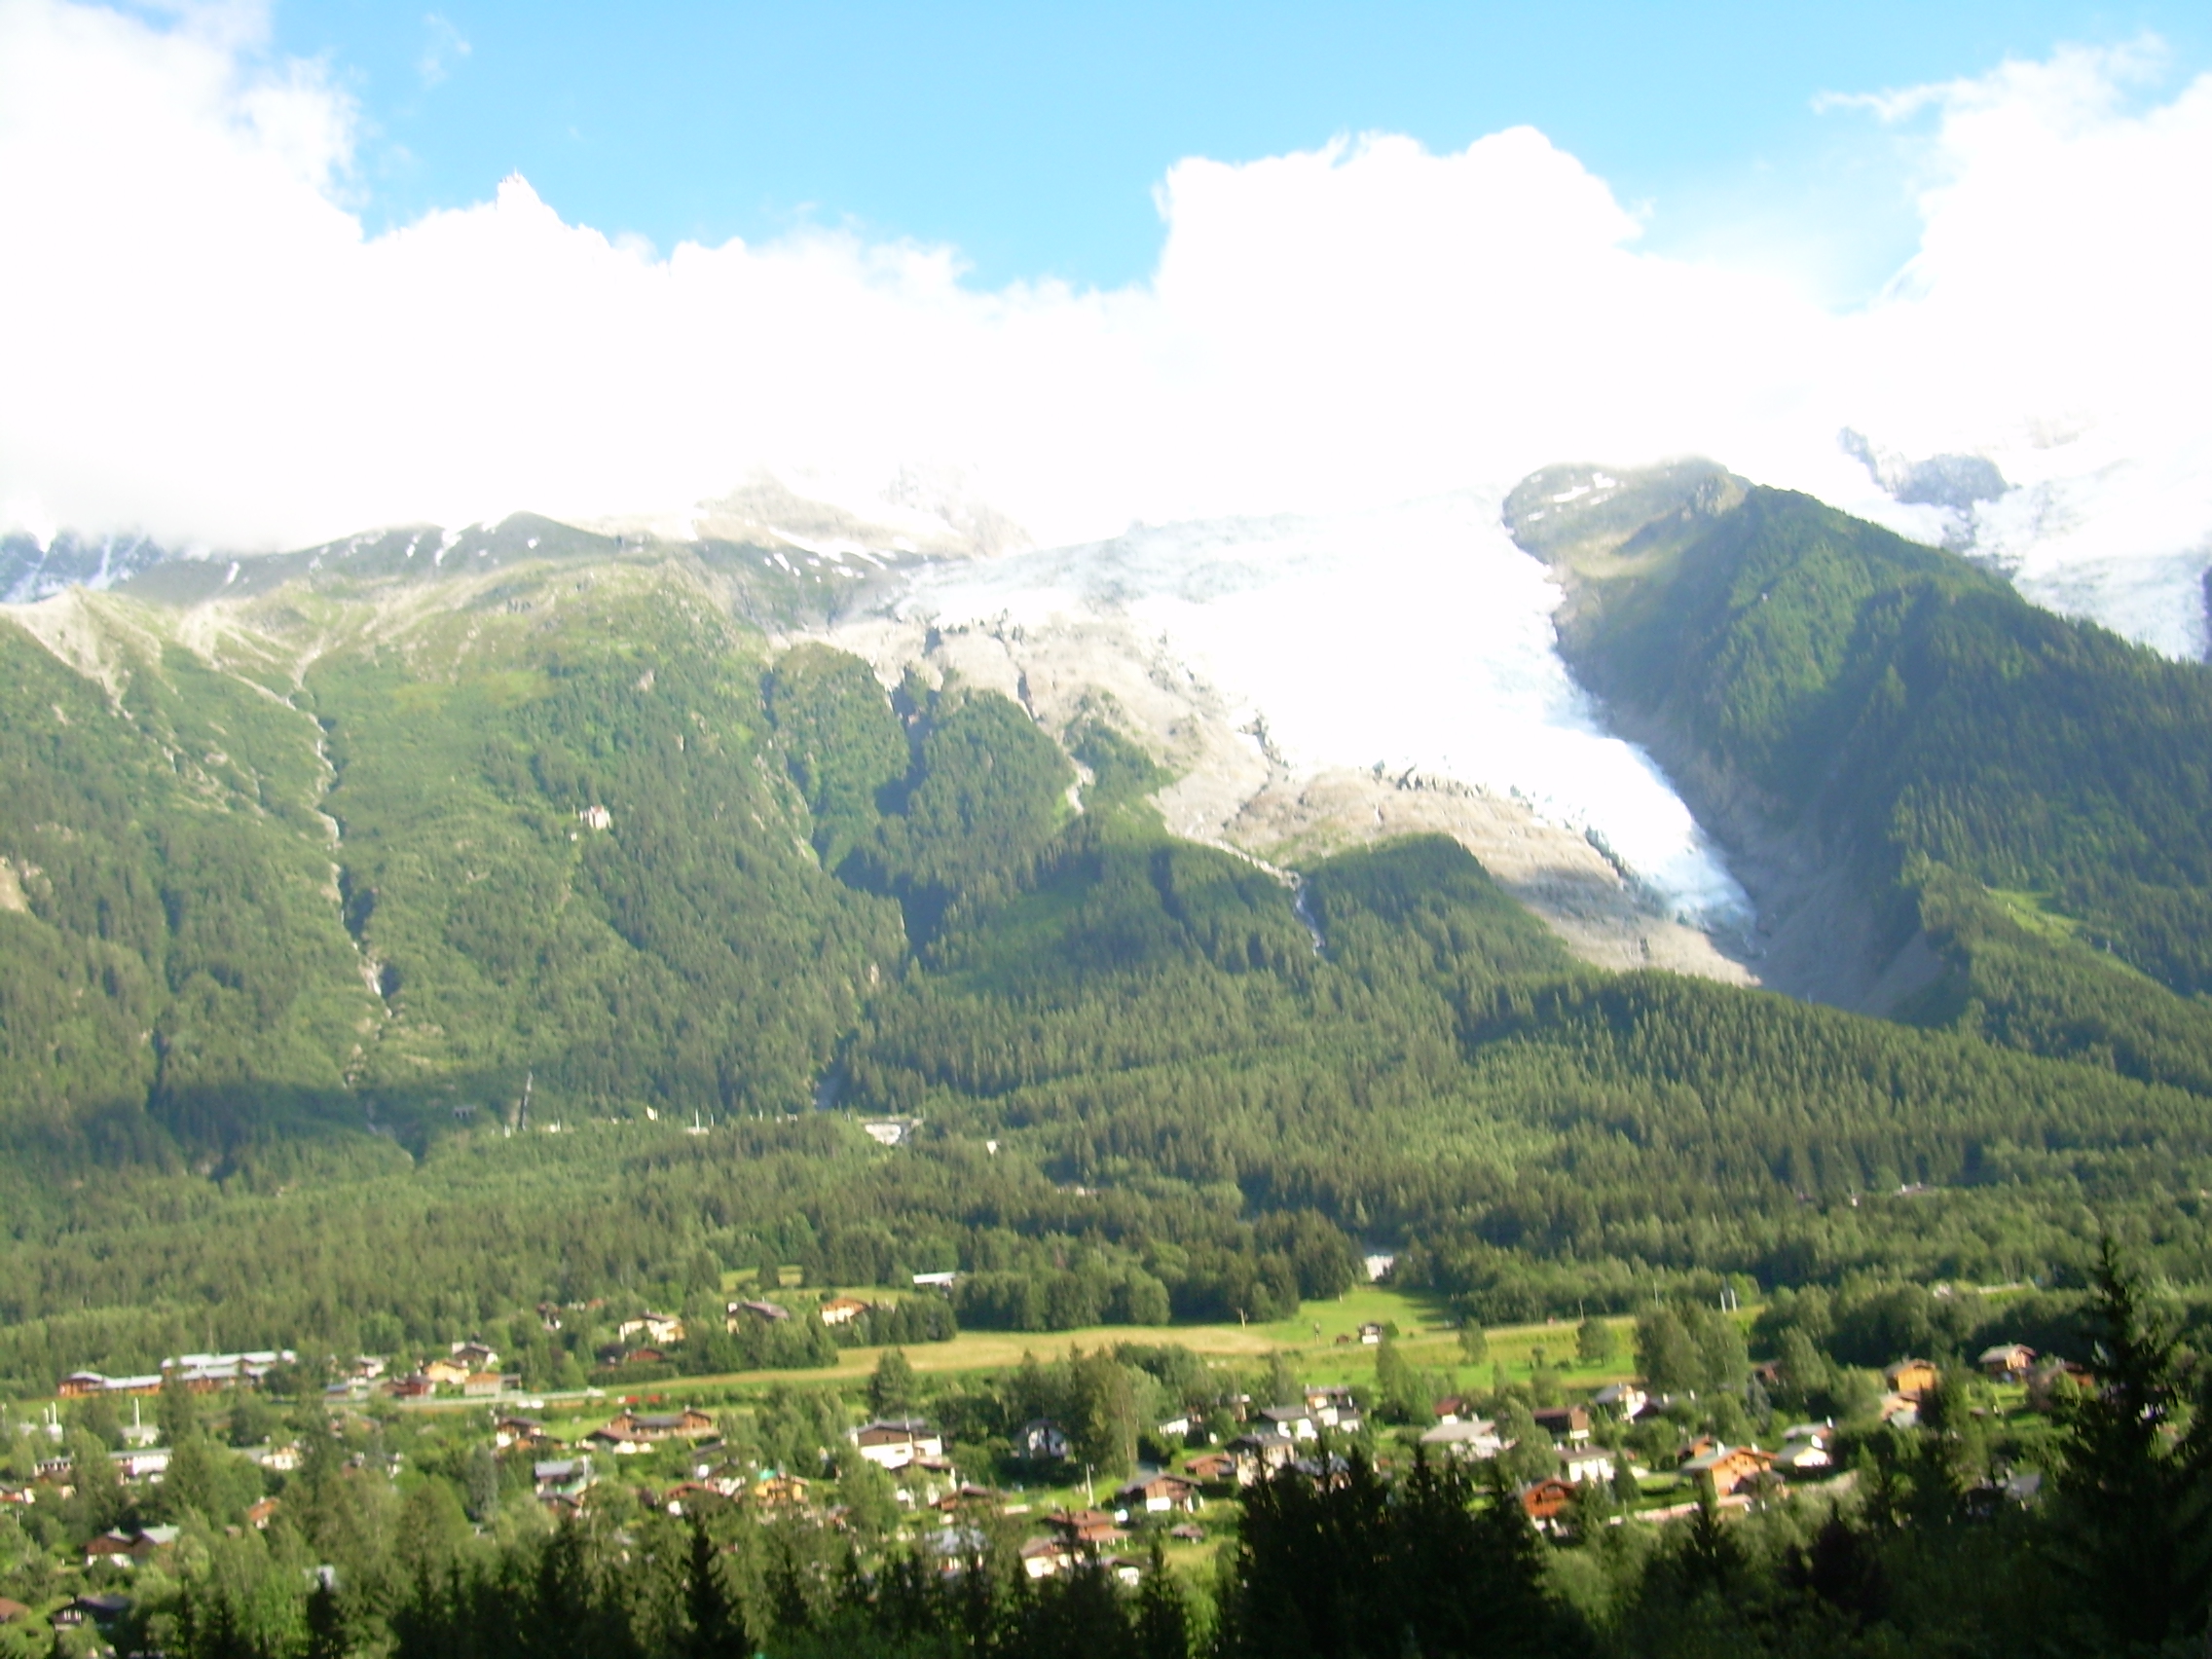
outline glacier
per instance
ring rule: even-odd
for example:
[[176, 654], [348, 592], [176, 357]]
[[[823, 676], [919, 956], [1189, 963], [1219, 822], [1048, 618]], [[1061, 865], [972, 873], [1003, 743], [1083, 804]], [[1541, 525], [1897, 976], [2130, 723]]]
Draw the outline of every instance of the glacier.
[[896, 606], [900, 615], [943, 626], [1039, 627], [1066, 620], [1124, 618], [1227, 695], [1269, 748], [1301, 772], [1348, 767], [1438, 777], [1520, 798], [1540, 818], [1587, 836], [1633, 883], [1678, 919], [1700, 929], [1740, 928], [1751, 920], [1751, 904], [1663, 774], [1641, 749], [1605, 731], [1598, 710], [1559, 658], [1553, 615], [1564, 594], [1546, 568], [1512, 543], [1500, 521], [1501, 492], [1470, 489], [1381, 509], [1333, 515], [1238, 518], [1132, 528], [1114, 539], [923, 567]]

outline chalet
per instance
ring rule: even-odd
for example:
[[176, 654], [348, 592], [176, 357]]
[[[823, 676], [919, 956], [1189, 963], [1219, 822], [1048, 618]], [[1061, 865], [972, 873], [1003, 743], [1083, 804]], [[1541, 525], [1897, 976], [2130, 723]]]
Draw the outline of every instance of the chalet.
[[1125, 1483], [1115, 1494], [1117, 1505], [1131, 1512], [1163, 1513], [1174, 1511], [1193, 1513], [1202, 1506], [1203, 1500], [1195, 1482], [1173, 1474], [1162, 1473]]
[[1365, 1346], [1379, 1346], [1384, 1335], [1383, 1325], [1377, 1322], [1364, 1322], [1358, 1328], [1358, 1342]]
[[1476, 1410], [1472, 1397], [1452, 1395], [1440, 1398], [1432, 1402], [1432, 1414], [1440, 1422], [1453, 1423], [1474, 1415]]
[[1239, 1487], [1255, 1485], [1295, 1459], [1297, 1443], [1291, 1436], [1268, 1425], [1230, 1440], [1225, 1450], [1234, 1464], [1235, 1478]]
[[996, 1506], [1000, 1495], [994, 1489], [969, 1482], [963, 1482], [932, 1500], [931, 1507], [946, 1514], [952, 1514], [962, 1509], [979, 1506]]
[[1891, 1391], [1917, 1401], [1927, 1393], [1936, 1388], [1939, 1381], [1937, 1369], [1932, 1362], [1907, 1357], [1887, 1368], [1884, 1374]]
[[1918, 1426], [1920, 1399], [1918, 1395], [1893, 1391], [1883, 1396], [1878, 1409], [1878, 1417], [1884, 1424], [1902, 1429]]
[[84, 1397], [94, 1395], [151, 1396], [160, 1392], [164, 1379], [160, 1374], [109, 1377], [99, 1373], [86, 1371], [71, 1374], [57, 1384], [56, 1394], [64, 1398]]
[[1360, 1412], [1350, 1386], [1308, 1384], [1304, 1391], [1307, 1412], [1315, 1422], [1325, 1427], [1337, 1427], [1346, 1419], [1357, 1419]]
[[126, 1484], [135, 1484], [166, 1474], [171, 1459], [170, 1449], [159, 1447], [141, 1447], [108, 1455], [120, 1477]]
[[124, 1567], [136, 1565], [132, 1555], [133, 1537], [119, 1528], [91, 1539], [84, 1547], [84, 1564], [88, 1569], [103, 1562], [111, 1562]]
[[801, 1508], [808, 1502], [809, 1481], [796, 1475], [768, 1473], [763, 1475], [751, 1490], [750, 1496], [754, 1503], [764, 1508]]
[[434, 1393], [435, 1385], [429, 1379], [419, 1375], [394, 1380], [389, 1383], [387, 1391], [390, 1397], [396, 1400], [416, 1400], [429, 1397]]
[[1613, 1452], [1604, 1447], [1583, 1445], [1565, 1448], [1560, 1451], [1561, 1477], [1571, 1483], [1608, 1483], [1613, 1480], [1618, 1466]]
[[80, 1596], [51, 1615], [50, 1623], [56, 1628], [80, 1628], [89, 1623], [102, 1627], [116, 1623], [129, 1611], [131, 1604], [129, 1597], [111, 1593]]
[[730, 1302], [726, 1308], [726, 1326], [731, 1331], [741, 1330], [748, 1319], [767, 1323], [786, 1321], [791, 1317], [789, 1309], [779, 1304], [763, 1300], [751, 1299]]
[[605, 1345], [594, 1351], [596, 1360], [601, 1367], [609, 1368], [666, 1363], [668, 1356], [661, 1348], [650, 1346], [627, 1347], [620, 1344]]
[[1075, 1563], [1075, 1552], [1065, 1539], [1041, 1537], [1029, 1540], [1020, 1547], [1019, 1556], [1025, 1576], [1033, 1580], [1045, 1578], [1072, 1569]]
[[1531, 1414], [1533, 1420], [1557, 1442], [1579, 1445], [1590, 1439], [1590, 1416], [1586, 1407], [1562, 1407], [1536, 1408]]
[[492, 1370], [498, 1366], [499, 1354], [483, 1342], [472, 1340], [452, 1345], [450, 1352], [454, 1359], [474, 1370]]
[[1124, 1541], [1128, 1534], [1121, 1530], [1113, 1515], [1094, 1508], [1063, 1509], [1050, 1512], [1042, 1518], [1057, 1536], [1091, 1545]]
[[1049, 1419], [1038, 1419], [1025, 1423], [1014, 1437], [1016, 1455], [1031, 1461], [1064, 1460], [1070, 1453], [1070, 1440], [1062, 1426]]
[[[276, 1367], [296, 1363], [297, 1355], [291, 1350], [256, 1350], [227, 1353], [194, 1353], [164, 1360], [161, 1370], [165, 1379], [174, 1377], [193, 1392], [209, 1392], [245, 1385], [257, 1385]], [[158, 1385], [144, 1392], [158, 1392]]]
[[696, 1480], [687, 1480], [676, 1484], [660, 1493], [656, 1506], [673, 1516], [681, 1517], [706, 1510], [711, 1512], [722, 1495], [712, 1488]]
[[1188, 1412], [1178, 1414], [1156, 1424], [1155, 1432], [1162, 1441], [1187, 1440], [1193, 1431], [1193, 1419]]
[[1783, 1432], [1783, 1448], [1774, 1455], [1774, 1466], [1787, 1475], [1812, 1475], [1836, 1466], [1836, 1425], [1829, 1422], [1792, 1422]]
[[1234, 1479], [1236, 1473], [1236, 1459], [1225, 1451], [1202, 1454], [1187, 1460], [1186, 1473], [1191, 1479], [1210, 1483], [1225, 1483]]
[[256, 1463], [265, 1469], [280, 1473], [293, 1473], [301, 1467], [304, 1454], [295, 1442], [281, 1445], [269, 1445], [250, 1454]]
[[1286, 1435], [1298, 1440], [1311, 1440], [1317, 1437], [1318, 1427], [1312, 1415], [1303, 1406], [1278, 1406], [1264, 1408], [1258, 1415], [1262, 1420]]
[[1773, 1466], [1786, 1475], [1809, 1474], [1826, 1470], [1833, 1465], [1833, 1454], [1824, 1437], [1799, 1437], [1791, 1431], [1775, 1456]]
[[1772, 1468], [1775, 1456], [1754, 1447], [1731, 1447], [1716, 1444], [1713, 1449], [1689, 1459], [1682, 1467], [1683, 1476], [1712, 1491], [1715, 1497], [1725, 1497], [1735, 1493], [1737, 1489]]
[[1464, 1459], [1487, 1459], [1496, 1456], [1505, 1447], [1493, 1421], [1476, 1417], [1437, 1424], [1419, 1436], [1422, 1445]]
[[297, 1356], [290, 1350], [259, 1350], [235, 1353], [195, 1353], [163, 1360], [159, 1373], [114, 1377], [91, 1371], [74, 1372], [60, 1381], [55, 1391], [64, 1399], [99, 1395], [153, 1396], [172, 1377], [193, 1392], [202, 1393], [239, 1386], [259, 1384], [277, 1365], [295, 1363]]
[[275, 1497], [265, 1496], [248, 1507], [245, 1512], [245, 1519], [248, 1525], [258, 1530], [265, 1530], [280, 1508], [279, 1500]]
[[442, 1356], [430, 1359], [421, 1367], [419, 1376], [436, 1385], [458, 1385], [465, 1382], [471, 1374], [470, 1367], [459, 1358]]
[[2036, 1350], [2024, 1345], [2015, 1343], [1995, 1346], [1983, 1351], [1977, 1361], [1978, 1368], [1987, 1376], [1998, 1381], [2022, 1382], [2034, 1368], [2037, 1357]]
[[510, 1379], [495, 1371], [471, 1372], [461, 1382], [461, 1390], [464, 1397], [484, 1398], [497, 1396], [508, 1387]]
[[863, 1458], [894, 1473], [923, 1459], [940, 1459], [944, 1456], [941, 1435], [921, 1419], [877, 1419], [852, 1431], [849, 1437]]
[[679, 1315], [647, 1311], [624, 1321], [617, 1326], [617, 1338], [626, 1342], [635, 1337], [642, 1337], [646, 1344], [665, 1346], [681, 1344], [685, 1338], [684, 1322]]
[[515, 1417], [504, 1417], [496, 1421], [494, 1433], [494, 1445], [497, 1450], [505, 1450], [512, 1447], [537, 1447], [545, 1444], [551, 1439], [542, 1422], [534, 1419]]
[[1322, 1456], [1310, 1456], [1296, 1459], [1291, 1466], [1297, 1473], [1314, 1484], [1317, 1489], [1340, 1489], [1347, 1484], [1352, 1466], [1348, 1458], [1339, 1454], [1331, 1453]]
[[1650, 1402], [1646, 1392], [1631, 1383], [1610, 1383], [1598, 1390], [1592, 1399], [1592, 1405], [1609, 1412], [1621, 1422], [1633, 1421], [1644, 1413]]
[[628, 1409], [614, 1417], [599, 1433], [622, 1440], [639, 1440], [655, 1443], [675, 1439], [696, 1440], [715, 1433], [715, 1419], [707, 1413], [691, 1407], [676, 1413], [643, 1413]]
[[1522, 1488], [1518, 1496], [1525, 1513], [1539, 1529], [1549, 1529], [1556, 1526], [1558, 1517], [1572, 1503], [1577, 1495], [1576, 1484], [1561, 1477], [1547, 1477]]
[[589, 1458], [539, 1459], [533, 1464], [533, 1478], [535, 1493], [541, 1499], [576, 1496], [593, 1485], [596, 1478]]
[[857, 1298], [842, 1296], [826, 1300], [819, 1309], [819, 1315], [824, 1325], [834, 1327], [848, 1325], [863, 1315], [872, 1311], [871, 1305]]
[[173, 1525], [143, 1528], [129, 1533], [118, 1529], [92, 1539], [85, 1547], [85, 1566], [89, 1568], [103, 1561], [122, 1567], [133, 1567], [174, 1545], [180, 1529]]
[[0, 1626], [16, 1623], [29, 1616], [31, 1609], [25, 1604], [5, 1597], [0, 1597]]

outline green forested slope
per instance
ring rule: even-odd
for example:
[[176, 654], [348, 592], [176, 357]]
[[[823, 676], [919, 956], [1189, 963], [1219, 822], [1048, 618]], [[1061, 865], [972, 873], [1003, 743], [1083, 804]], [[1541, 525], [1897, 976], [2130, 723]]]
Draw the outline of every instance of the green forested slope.
[[[528, 559], [512, 547], [495, 569], [430, 579], [387, 548], [373, 569], [302, 570], [220, 613], [115, 598], [85, 603], [105, 684], [1, 621], [0, 852], [12, 875], [0, 970], [0, 1376], [29, 1384], [72, 1364], [137, 1365], [187, 1345], [387, 1345], [502, 1328], [541, 1378], [590, 1354], [519, 1315], [539, 1298], [701, 1299], [727, 1270], [796, 1263], [812, 1282], [873, 1283], [958, 1265], [963, 1320], [1029, 1328], [1269, 1313], [1348, 1283], [1359, 1240], [1401, 1246], [1404, 1272], [1496, 1318], [1581, 1306], [1630, 1308], [1663, 1285], [1833, 1280], [1863, 1273], [1994, 1280], [2073, 1272], [2100, 1224], [2118, 1228], [2176, 1278], [2212, 1277], [2212, 1126], [2188, 1072], [2196, 1008], [2032, 909], [2010, 924], [1988, 881], [1948, 863], [1910, 891], [1988, 977], [1999, 955], [1971, 927], [2022, 930], [2021, 959], [2074, 996], [2070, 949], [2159, 1057], [2140, 1064], [2026, 1031], [2027, 1000], [1928, 1031], [1655, 974], [1610, 976], [1579, 966], [1456, 844], [1421, 838], [1337, 857], [1303, 872], [1303, 892], [1235, 856], [1169, 838], [1143, 797], [1162, 774], [1101, 712], [1051, 733], [1003, 697], [914, 681], [889, 694], [860, 661], [815, 645], [770, 657], [726, 570], [690, 555]], [[1788, 676], [1712, 727], [1764, 756], [1763, 787], [1829, 812], [1779, 732], [1853, 727]], [[884, 1150], [858, 1132], [856, 1113], [920, 1119], [908, 1144]], [[1984, 779], [1973, 834], [2012, 846]], [[1944, 593], [1987, 601], [1989, 585], [1937, 568]], [[2130, 869], [2182, 879], [2179, 855], [2146, 853]]]
[[2205, 1092], [2212, 1084], [2212, 669], [2165, 660], [2100, 628], [2033, 608], [1997, 575], [1791, 493], [1747, 487], [1710, 466], [1688, 464], [1634, 479], [1598, 501], [1559, 501], [1585, 468], [1540, 472], [1517, 490], [1506, 511], [1520, 540], [1567, 571], [1574, 585], [1562, 637], [1576, 671], [1603, 695], [1657, 730], [1691, 782], [1745, 802], [1773, 829], [1804, 833], [1857, 875], [1865, 903], [1887, 911], [1892, 945], [1923, 926], [1948, 957], [1954, 974], [1917, 1012], [1934, 1020], [1963, 1020], [2017, 1047], [2073, 1055]]
[[209, 1093], [253, 1102], [256, 1114], [280, 1109], [279, 1095], [337, 1088], [345, 1051], [370, 1003], [339, 919], [324, 828], [312, 814], [317, 790], [313, 722], [241, 678], [209, 673], [192, 653], [156, 643], [115, 694], [65, 667], [19, 630], [0, 623], [0, 857], [9, 861], [0, 904], [0, 1123], [64, 1128], [75, 1117], [116, 1106], [172, 1117]]

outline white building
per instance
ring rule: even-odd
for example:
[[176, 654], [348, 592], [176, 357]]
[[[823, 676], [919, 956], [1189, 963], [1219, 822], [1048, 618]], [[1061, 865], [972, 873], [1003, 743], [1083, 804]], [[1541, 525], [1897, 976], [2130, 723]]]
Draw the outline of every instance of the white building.
[[944, 1456], [941, 1435], [920, 1419], [877, 1419], [852, 1431], [850, 1438], [864, 1458], [889, 1471], [901, 1470], [921, 1459], [940, 1459]]

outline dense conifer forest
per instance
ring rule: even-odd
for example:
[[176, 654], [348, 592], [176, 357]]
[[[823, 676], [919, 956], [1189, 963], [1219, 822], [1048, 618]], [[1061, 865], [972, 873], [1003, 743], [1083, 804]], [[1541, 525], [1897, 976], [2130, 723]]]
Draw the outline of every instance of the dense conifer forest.
[[[471, 581], [426, 584], [389, 556], [265, 583], [222, 630], [190, 632], [162, 591], [89, 599], [72, 661], [14, 623], [0, 625], [8, 716], [0, 725], [0, 1129], [8, 1143], [0, 1374], [28, 1388], [76, 1364], [141, 1365], [181, 1344], [355, 1343], [464, 1333], [546, 1300], [650, 1287], [673, 1299], [770, 1256], [827, 1283], [961, 1269], [960, 1319], [1023, 1330], [1272, 1314], [1348, 1283], [1359, 1245], [1394, 1246], [1402, 1275], [1491, 1320], [1636, 1305], [1671, 1288], [1899, 1280], [2075, 1284], [2100, 1226], [2178, 1284], [2206, 1282], [2212, 1055], [2186, 920], [2202, 900], [2212, 677], [2027, 608], [1993, 576], [1795, 498], [1755, 491], [1698, 518], [1568, 629], [1576, 658], [1607, 693], [1678, 709], [1702, 747], [1870, 871], [1870, 892], [1939, 942], [1951, 971], [1902, 1020], [1876, 1020], [1671, 976], [1585, 969], [1453, 843], [1417, 839], [1334, 857], [1301, 872], [1305, 896], [1237, 857], [1168, 837], [1144, 798], [1165, 776], [1101, 706], [1075, 730], [1044, 731], [1014, 703], [958, 685], [883, 687], [863, 662], [816, 645], [771, 654], [725, 572], [685, 557], [510, 556]], [[912, 1123], [888, 1151], [858, 1132], [861, 1118]]]

